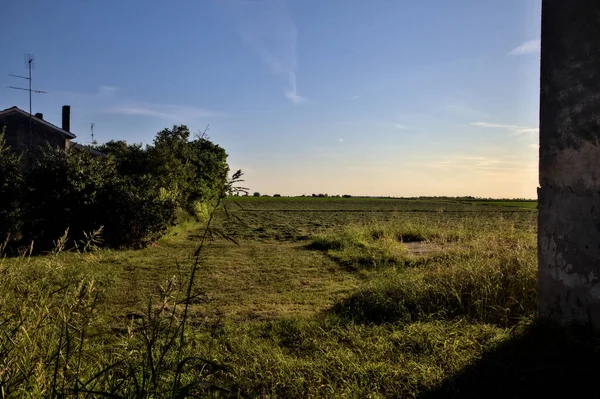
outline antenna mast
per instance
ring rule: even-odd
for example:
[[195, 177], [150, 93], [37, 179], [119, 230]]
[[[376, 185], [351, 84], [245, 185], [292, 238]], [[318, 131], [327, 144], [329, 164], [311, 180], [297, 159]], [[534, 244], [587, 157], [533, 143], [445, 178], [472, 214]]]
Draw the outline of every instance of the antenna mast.
[[31, 153], [32, 147], [32, 93], [46, 93], [45, 91], [32, 89], [32, 70], [35, 67], [33, 54], [26, 54], [25, 59], [28, 69], [28, 77], [13, 74], [9, 74], [9, 76], [20, 78], [28, 80], [29, 84], [28, 88], [9, 86], [9, 88], [27, 91], [29, 92], [29, 150]]
[[92, 145], [93, 147], [96, 143], [94, 139], [94, 123], [91, 123], [91, 133]]

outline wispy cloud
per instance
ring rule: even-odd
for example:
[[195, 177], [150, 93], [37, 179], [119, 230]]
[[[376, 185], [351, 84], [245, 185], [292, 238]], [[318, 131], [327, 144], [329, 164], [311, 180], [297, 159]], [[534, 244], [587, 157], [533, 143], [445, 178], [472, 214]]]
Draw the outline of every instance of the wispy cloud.
[[128, 105], [117, 106], [106, 109], [106, 113], [134, 116], [146, 116], [175, 121], [186, 121], [209, 118], [210, 117], [222, 117], [226, 115], [202, 108], [178, 105], [143, 104], [126, 104]]
[[492, 123], [484, 122], [475, 122], [470, 124], [471, 126], [487, 128], [494, 128], [507, 130], [511, 132], [511, 135], [532, 134], [538, 133], [539, 129], [537, 128], [527, 127], [515, 125], [503, 124]]
[[99, 85], [96, 90], [90, 91], [70, 91], [54, 90], [52, 91], [53, 97], [60, 99], [61, 101], [65, 101], [62, 99], [72, 99], [74, 98], [78, 100], [92, 101], [96, 100], [103, 101], [110, 97], [112, 98], [118, 95], [121, 91], [121, 89], [115, 86], [107, 85]]
[[395, 126], [394, 127], [400, 130], [404, 130], [408, 127], [402, 124], [397, 123], [393, 125]]
[[343, 138], [339, 138], [337, 139], [339, 143], [344, 143], [345, 140]]
[[289, 88], [284, 91], [285, 96], [296, 105], [303, 104], [307, 99], [301, 96], [297, 92], [296, 81], [296, 77], [294, 72], [288, 72], [289, 78]]
[[492, 157], [472, 155], [456, 155], [442, 158], [432, 159], [431, 161], [420, 164], [421, 167], [425, 167], [437, 169], [447, 172], [461, 170], [467, 170], [473, 172], [478, 172], [486, 174], [504, 174], [508, 173], [529, 172], [537, 168], [537, 163], [522, 159], [517, 159], [509, 157]]
[[450, 100], [443, 108], [444, 111], [456, 117], [473, 119], [478, 118], [487, 118], [491, 116], [484, 112], [478, 110], [470, 106], [465, 104], [461, 101]]
[[358, 99], [361, 97], [358, 95], [353, 96], [349, 97], [349, 99], [354, 100], [354, 99]]
[[110, 96], [116, 94], [119, 90], [119, 88], [115, 86], [104, 85], [100, 85], [98, 89], [98, 95], [101, 96]]
[[242, 12], [242, 26], [240, 30], [240, 35], [243, 43], [257, 52], [273, 74], [282, 75], [286, 78], [287, 83], [283, 90], [284, 95], [294, 104], [303, 104], [307, 100], [298, 93], [296, 78], [298, 66], [297, 43], [298, 32], [295, 24], [287, 11], [285, 0], [267, 0], [261, 1], [243, 2], [239, 4]]
[[540, 50], [541, 42], [538, 38], [534, 40], [530, 40], [525, 42], [524, 43], [508, 52], [508, 55], [520, 55], [536, 53]]
[[121, 88], [109, 85], [100, 85], [95, 91], [85, 92], [54, 92], [54, 97], [62, 101], [69, 101], [81, 108], [89, 108], [97, 112], [105, 114], [139, 116], [153, 117], [183, 123], [200, 119], [229, 117], [229, 115], [200, 107], [176, 104], [162, 104], [150, 103], [138, 101], [127, 96]]

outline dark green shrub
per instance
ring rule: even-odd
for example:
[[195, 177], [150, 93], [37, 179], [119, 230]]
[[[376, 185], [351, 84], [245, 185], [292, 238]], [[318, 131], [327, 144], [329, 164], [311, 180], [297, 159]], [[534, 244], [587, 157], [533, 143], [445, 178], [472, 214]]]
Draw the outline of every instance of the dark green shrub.
[[21, 157], [11, 151], [4, 138], [4, 128], [0, 132], [0, 246], [5, 241], [8, 236], [15, 237], [18, 233], [20, 225], [20, 218], [21, 208], [20, 197], [22, 185]]
[[82, 147], [73, 147], [67, 151], [54, 149], [48, 145], [40, 150], [40, 156], [24, 171], [20, 157], [11, 152], [0, 133], [0, 244], [10, 235], [17, 245], [28, 245], [34, 240], [34, 249], [39, 251], [53, 248], [56, 241], [68, 231], [67, 240], [72, 246], [87, 238], [86, 234], [102, 229], [102, 238], [105, 244], [115, 247], [124, 246], [140, 246], [161, 236], [167, 228], [175, 223], [177, 216], [185, 212], [192, 217], [199, 218], [198, 211], [221, 195], [223, 191], [231, 192], [227, 178], [229, 170], [226, 151], [202, 135], [190, 141], [188, 128], [183, 124], [157, 133], [153, 146], [129, 145], [123, 141], [112, 141], [98, 147], [92, 152]]
[[68, 237], [71, 243], [78, 242], [84, 238], [84, 233], [89, 233], [103, 227], [102, 238], [107, 245], [115, 247], [126, 246], [136, 247], [159, 237], [175, 220], [176, 205], [173, 199], [163, 195], [151, 177], [145, 176], [132, 177], [119, 175], [113, 157], [103, 156], [94, 156], [82, 149], [72, 149], [68, 152], [46, 148], [41, 159], [35, 162], [25, 181], [27, 188], [24, 195], [25, 210], [24, 214], [23, 237], [27, 242], [34, 241], [36, 250], [46, 250], [54, 247], [54, 242], [68, 230]]
[[42, 150], [42, 156], [34, 162], [31, 169], [25, 177], [23, 228], [21, 233], [26, 242], [34, 241], [36, 249], [43, 250], [52, 248], [55, 241], [69, 229], [69, 237], [74, 240], [83, 239], [83, 232], [92, 232], [104, 224], [98, 213], [98, 198], [105, 186], [118, 177], [113, 161], [106, 157], [95, 157], [85, 150], [74, 148], [68, 151], [56, 150], [49, 147]]
[[105, 244], [114, 247], [125, 246], [136, 247], [143, 246], [150, 241], [158, 239], [164, 234], [168, 227], [175, 223], [177, 211], [177, 206], [174, 200], [170, 198], [161, 198], [159, 191], [147, 177], [144, 185], [138, 181], [135, 185], [130, 179], [122, 178], [115, 180], [105, 187], [99, 198], [98, 207], [98, 215], [104, 226], [103, 233]]

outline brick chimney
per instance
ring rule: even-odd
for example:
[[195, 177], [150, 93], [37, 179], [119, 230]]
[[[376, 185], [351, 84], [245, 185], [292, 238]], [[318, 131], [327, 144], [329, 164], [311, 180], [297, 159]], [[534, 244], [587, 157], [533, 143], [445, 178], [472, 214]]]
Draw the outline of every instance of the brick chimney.
[[68, 132], [70, 132], [70, 106], [65, 104], [62, 108], [62, 129]]
[[41, 113], [36, 113], [34, 116], [39, 119], [42, 119], [43, 121], [43, 114]]

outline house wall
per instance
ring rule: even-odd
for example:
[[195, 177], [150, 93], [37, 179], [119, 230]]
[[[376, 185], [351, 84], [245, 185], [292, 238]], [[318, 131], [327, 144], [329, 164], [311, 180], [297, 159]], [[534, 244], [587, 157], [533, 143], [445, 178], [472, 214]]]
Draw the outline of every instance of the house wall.
[[[6, 131], [5, 138], [8, 144], [14, 151], [23, 153], [29, 149], [29, 117], [18, 113], [11, 113], [11, 114], [0, 116], [0, 129], [6, 125]], [[34, 156], [39, 155], [39, 150], [48, 143], [54, 148], [61, 149], [68, 149], [70, 145], [70, 139], [51, 127], [32, 119], [32, 135], [31, 139], [34, 152]]]

